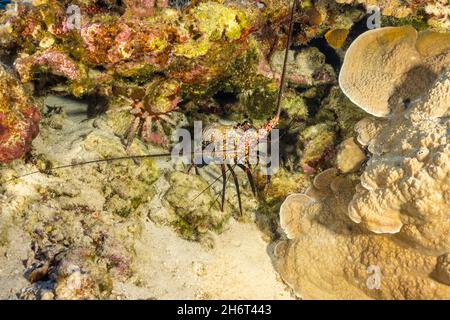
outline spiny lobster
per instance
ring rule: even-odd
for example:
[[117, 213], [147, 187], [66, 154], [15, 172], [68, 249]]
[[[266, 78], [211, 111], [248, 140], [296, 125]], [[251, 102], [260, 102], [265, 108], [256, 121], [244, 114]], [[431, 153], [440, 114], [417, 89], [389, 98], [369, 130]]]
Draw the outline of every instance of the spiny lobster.
[[[239, 158], [237, 155], [236, 149], [228, 150], [224, 148], [219, 152], [221, 171], [221, 176], [217, 177], [208, 187], [209, 188], [222, 177], [223, 184], [221, 204], [221, 209], [224, 210], [226, 184], [228, 179], [226, 174], [230, 173], [233, 178], [237, 195], [240, 214], [243, 214], [240, 190], [238, 178], [235, 172], [235, 167], [241, 168], [247, 176], [253, 193], [256, 196], [256, 188], [249, 159], [249, 150], [261, 140], [266, 140], [274, 128], [278, 125], [282, 108], [282, 98], [286, 81], [286, 77], [288, 54], [290, 48], [293, 30], [294, 14], [297, 6], [298, 0], [293, 0], [290, 12], [288, 34], [279, 88], [276, 103], [276, 115], [257, 131], [254, 130], [251, 125], [246, 122], [233, 126], [215, 125], [205, 129], [205, 135], [215, 137], [206, 142], [213, 144], [217, 142], [217, 139], [225, 141], [231, 129], [233, 137], [236, 141], [244, 141]], [[167, 153], [162, 154], [136, 155], [108, 158], [76, 163], [55, 167], [48, 170], [51, 171], [104, 162], [109, 162], [127, 160], [136, 160], [150, 158], [169, 157], [173, 154]], [[40, 171], [34, 171], [7, 181], [8, 182], [42, 172]], [[189, 165], [188, 172], [193, 168], [197, 171], [197, 167], [201, 167], [210, 163], [202, 163], [198, 165]], [[148, 126], [151, 122], [151, 118], [143, 124]], [[141, 106], [137, 106], [136, 110], [141, 110]], [[131, 134], [134, 135], [135, 131], [133, 128]], [[195, 157], [195, 152], [192, 152], [192, 156]], [[210, 134], [212, 129], [215, 134]], [[228, 144], [226, 143], [221, 143], [222, 146]], [[202, 193], [208, 190], [206, 188]], [[252, 132], [252, 134], [247, 133]]]

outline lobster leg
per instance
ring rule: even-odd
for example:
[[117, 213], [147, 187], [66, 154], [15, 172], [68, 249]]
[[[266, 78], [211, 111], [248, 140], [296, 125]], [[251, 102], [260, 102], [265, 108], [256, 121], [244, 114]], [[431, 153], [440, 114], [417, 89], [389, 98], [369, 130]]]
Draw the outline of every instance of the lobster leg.
[[239, 183], [238, 178], [235, 172], [234, 171], [233, 167], [229, 164], [227, 166], [231, 173], [232, 174], [236, 189], [238, 200], [239, 208], [241, 217], [243, 214], [242, 205], [240, 191], [239, 187]]
[[142, 127], [142, 132], [141, 134], [143, 141], [147, 142], [152, 132], [153, 123], [152, 122], [152, 118], [149, 116], [147, 116], [144, 121], [144, 123]]
[[249, 181], [252, 191], [253, 194], [256, 198], [256, 187], [255, 185], [253, 176], [251, 171], [249, 167], [242, 164], [238, 164], [238, 167], [242, 169], [247, 175], [247, 177]]
[[128, 151], [133, 142], [135, 135], [139, 128], [141, 124], [141, 120], [139, 118], [135, 118], [131, 126], [127, 135], [126, 142], [126, 147]]
[[224, 164], [220, 164], [221, 168], [223, 183], [222, 193], [221, 206], [221, 210], [223, 213], [224, 209], [225, 198], [226, 188], [227, 179], [226, 172], [226, 168]]
[[187, 171], [188, 175], [192, 169], [193, 167], [195, 171], [196, 176], [197, 175], [200, 175], [200, 173], [197, 166], [194, 164], [190, 164], [188, 167]]

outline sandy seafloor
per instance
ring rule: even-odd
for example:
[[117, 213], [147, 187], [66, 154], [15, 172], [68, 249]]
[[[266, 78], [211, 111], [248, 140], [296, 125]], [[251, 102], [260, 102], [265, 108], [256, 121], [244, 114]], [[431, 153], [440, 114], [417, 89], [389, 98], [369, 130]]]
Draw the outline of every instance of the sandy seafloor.
[[[162, 173], [160, 178], [155, 184], [158, 193], [148, 201], [150, 208], [144, 208], [141, 215], [134, 217], [134, 224], [140, 224], [141, 233], [130, 241], [134, 255], [132, 274], [128, 279], [112, 277], [113, 287], [109, 298], [126, 299], [290, 299], [295, 298], [274, 269], [271, 258], [272, 250], [268, 238], [251, 219], [247, 222], [238, 222], [232, 217], [222, 233], [211, 233], [209, 236], [214, 244], [213, 248], [197, 241], [184, 240], [171, 226], [153, 222], [144, 211], [148, 210], [157, 216], [164, 215], [164, 208], [160, 213], [156, 201], [167, 188], [167, 184]], [[34, 226], [30, 226], [31, 220], [26, 219], [28, 212], [23, 210], [21, 206], [35, 196], [39, 185], [50, 185], [57, 176], [50, 176], [41, 173], [21, 179], [10, 185], [5, 186], [1, 196], [2, 212], [0, 216], [0, 226], [2, 230], [2, 240], [0, 244], [0, 299], [15, 299], [22, 293], [30, 289], [31, 284], [25, 277], [26, 271], [33, 259], [32, 244], [34, 240], [27, 229], [33, 230]], [[49, 96], [44, 103], [49, 107], [63, 107], [56, 120], [43, 121], [40, 135], [34, 142], [35, 153], [58, 161], [59, 164], [69, 163], [74, 159], [81, 161], [99, 157], [83, 151], [83, 142], [92, 135], [104, 135], [114, 141], [116, 148], [122, 148], [121, 142], [100, 119], [87, 119], [86, 107], [83, 103]], [[77, 179], [77, 175], [83, 175], [86, 168], [73, 168], [66, 171], [58, 176]], [[163, 172], [175, 170], [166, 160], [161, 159], [157, 161]], [[31, 164], [18, 167], [20, 172], [25, 173], [37, 168]], [[90, 195], [91, 190], [86, 190], [90, 203], [86, 203], [95, 207], [95, 191]], [[70, 188], [71, 180], [63, 183]], [[60, 121], [60, 125], [55, 125], [54, 121]], [[27, 210], [33, 210], [33, 204]]]

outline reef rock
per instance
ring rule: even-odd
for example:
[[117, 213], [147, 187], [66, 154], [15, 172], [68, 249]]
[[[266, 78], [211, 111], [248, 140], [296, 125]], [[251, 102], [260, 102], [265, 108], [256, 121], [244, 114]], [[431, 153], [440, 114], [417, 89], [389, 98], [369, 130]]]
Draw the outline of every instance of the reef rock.
[[[134, 240], [140, 236], [142, 225], [141, 217], [145, 217], [148, 210], [148, 205], [154, 194], [153, 183], [159, 178], [159, 171], [152, 159], [142, 159], [138, 165], [131, 161], [93, 164], [58, 170], [49, 170], [55, 167], [88, 160], [127, 155], [123, 145], [108, 126], [104, 115], [96, 119], [85, 119], [85, 107], [78, 102], [52, 97], [46, 99], [40, 134], [35, 140], [33, 151], [28, 162], [17, 161], [0, 169], [0, 231], [10, 227], [6, 223], [10, 220], [31, 239], [21, 243], [25, 247], [29, 247], [31, 251], [25, 259], [25, 278], [31, 283], [18, 293], [19, 298], [42, 299], [46, 298], [67, 299], [78, 299], [111, 298], [112, 281], [125, 281], [133, 274], [135, 257], [134, 250]], [[135, 140], [130, 151], [134, 154], [150, 153], [143, 144]], [[28, 176], [12, 179], [31, 172], [35, 173]]]
[[405, 18], [416, 14], [421, 11], [425, 11], [427, 15], [429, 25], [440, 30], [448, 30], [450, 26], [450, 6], [447, 0], [430, 0], [424, 1], [402, 0], [346, 0], [336, 0], [336, 2], [349, 4], [358, 3], [364, 4], [367, 8], [376, 7], [380, 8], [382, 15], [391, 16], [398, 18]]
[[31, 98], [27, 94], [19, 82], [7, 71], [5, 67], [0, 64], [0, 163], [6, 163], [21, 157], [30, 150], [31, 142], [37, 135], [39, 131], [39, 125], [40, 115], [37, 107]]

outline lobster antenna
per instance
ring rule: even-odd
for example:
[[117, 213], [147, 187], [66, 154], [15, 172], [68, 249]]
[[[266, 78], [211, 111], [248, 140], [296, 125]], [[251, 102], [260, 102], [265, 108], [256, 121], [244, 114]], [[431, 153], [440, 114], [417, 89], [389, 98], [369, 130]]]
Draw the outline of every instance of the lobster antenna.
[[286, 45], [284, 58], [282, 71], [280, 81], [280, 85], [277, 100], [277, 112], [276, 116], [277, 120], [280, 117], [282, 104], [282, 98], [285, 86], [286, 78], [287, 64], [290, 46], [292, 37], [293, 29], [294, 15], [298, 0], [293, 0], [289, 20], [289, 24], [288, 37]]
[[[5, 181], [5, 184], [25, 177], [44, 172], [50, 172], [67, 168], [78, 167], [92, 164], [109, 162], [113, 162], [126, 160], [145, 159], [154, 158], [169, 157], [173, 155], [170, 153], [163, 153], [159, 154], [139, 155], [116, 157], [109, 158], [90, 160], [91, 161], [78, 162], [42, 170], [38, 170], [27, 173]], [[195, 155], [197, 152], [191, 152], [191, 155]], [[225, 152], [229, 152], [226, 149]]]
[[[200, 196], [210, 189], [222, 176], [221, 174], [220, 176], [216, 177], [212, 182], [208, 184], [208, 186], [204, 189], [196, 196], [191, 200], [194, 201]], [[230, 170], [230, 168], [228, 168], [225, 172], [226, 175]], [[232, 168], [233, 168], [236, 166], [234, 165]]]
[[19, 179], [39, 173], [43, 171], [49, 171], [49, 172], [67, 168], [76, 167], [92, 164], [108, 162], [112, 162], [126, 160], [153, 158], [171, 156], [171, 153], [166, 153], [162, 154], [142, 155], [131, 156], [127, 156], [111, 158], [99, 159], [82, 162], [59, 166], [47, 169], [33, 171], [23, 175], [5, 181], [5, 183], [11, 182]]
[[[279, 90], [277, 98], [277, 111], [276, 118], [279, 118], [281, 113], [281, 107], [282, 97], [284, 90], [286, 79], [287, 64], [288, 58], [289, 50], [291, 43], [293, 28], [294, 15], [298, 0], [293, 0], [289, 20], [289, 24], [288, 37], [285, 52]], [[171, 156], [170, 152], [164, 154], [144, 155], [128, 156], [118, 157], [112, 158], [100, 159], [65, 165], [59, 166], [52, 168], [46, 170], [48, 171], [53, 171], [68, 168], [81, 166], [98, 163], [111, 162], [126, 160], [153, 158]], [[42, 171], [37, 170], [11, 179], [4, 182], [6, 183], [11, 182], [19, 179], [39, 173]]]

